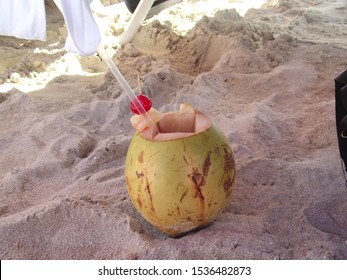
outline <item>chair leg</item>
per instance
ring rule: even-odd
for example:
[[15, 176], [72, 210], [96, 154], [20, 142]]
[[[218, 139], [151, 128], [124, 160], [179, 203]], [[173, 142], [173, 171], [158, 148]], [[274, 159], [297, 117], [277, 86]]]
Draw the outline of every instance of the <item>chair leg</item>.
[[61, 5], [60, 0], [53, 0], [56, 5], [61, 12], [62, 10], [62, 9]]
[[124, 44], [130, 42], [131, 40], [136, 34], [142, 23], [146, 17], [152, 6], [155, 0], [141, 0], [133, 14], [125, 31], [119, 36], [116, 39], [119, 44]]

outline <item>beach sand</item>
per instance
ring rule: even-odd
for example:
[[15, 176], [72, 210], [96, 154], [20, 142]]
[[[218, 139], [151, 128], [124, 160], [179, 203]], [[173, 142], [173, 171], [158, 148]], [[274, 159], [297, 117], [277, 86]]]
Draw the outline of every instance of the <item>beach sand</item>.
[[[47, 1], [47, 42], [29, 41], [0, 36], [0, 259], [347, 259], [347, 192], [338, 149], [335, 124], [334, 79], [347, 68], [347, 5], [345, 0], [274, 0], [247, 10], [245, 1], [184, 0], [146, 21], [132, 41], [117, 48], [113, 59], [132, 87], [137, 90], [137, 72], [141, 77], [143, 90], [159, 111], [165, 112], [178, 109], [180, 103], [186, 102], [207, 114], [225, 133], [235, 154], [237, 173], [232, 198], [227, 207], [210, 226], [177, 238], [170, 238], [146, 222], [134, 208], [127, 193], [124, 174], [125, 156], [134, 131], [130, 123], [129, 101], [123, 90], [98, 56], [80, 58], [63, 50], [66, 34], [62, 15], [51, 1]], [[110, 49], [115, 36], [121, 33], [130, 16], [121, 2], [111, 16], [100, 13]]]

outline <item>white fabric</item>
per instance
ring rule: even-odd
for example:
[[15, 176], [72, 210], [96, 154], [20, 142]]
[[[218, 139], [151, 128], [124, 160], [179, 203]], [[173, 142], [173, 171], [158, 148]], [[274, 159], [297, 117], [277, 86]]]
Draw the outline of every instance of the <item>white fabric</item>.
[[46, 16], [45, 11], [44, 0], [0, 0], [0, 35], [13, 36], [19, 38], [31, 40], [39, 40], [46, 41]]
[[[33, 40], [46, 40], [46, 17], [44, 0], [0, 0], [0, 35], [13, 36], [19, 38]], [[95, 53], [100, 42], [100, 32], [91, 12], [90, 3], [94, 0], [60, 0], [59, 8], [63, 14], [68, 31], [68, 35], [65, 46], [66, 51], [77, 53], [81, 55], [90, 55]]]
[[67, 51], [77, 53], [84, 56], [90, 55], [96, 53], [101, 38], [99, 29], [93, 17], [90, 5], [93, 0], [60, 0], [60, 7], [63, 14], [68, 31], [68, 36], [66, 41], [65, 48]]

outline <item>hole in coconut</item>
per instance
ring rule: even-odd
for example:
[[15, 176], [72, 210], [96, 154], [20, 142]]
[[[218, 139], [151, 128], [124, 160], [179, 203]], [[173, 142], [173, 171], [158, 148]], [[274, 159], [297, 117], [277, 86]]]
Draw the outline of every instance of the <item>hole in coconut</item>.
[[199, 112], [191, 113], [193, 112], [168, 112], [170, 113], [165, 113], [163, 118], [156, 124], [158, 130], [156, 133], [153, 128], [150, 134], [148, 130], [140, 134], [145, 138], [149, 139], [153, 139], [157, 141], [166, 141], [185, 138], [190, 136], [195, 135], [208, 129], [212, 124], [211, 120], [205, 115]]
[[196, 114], [194, 113], [189, 113], [174, 112], [166, 114], [165, 114], [163, 118], [157, 123], [158, 127], [159, 133], [194, 133], [195, 131], [195, 126]]

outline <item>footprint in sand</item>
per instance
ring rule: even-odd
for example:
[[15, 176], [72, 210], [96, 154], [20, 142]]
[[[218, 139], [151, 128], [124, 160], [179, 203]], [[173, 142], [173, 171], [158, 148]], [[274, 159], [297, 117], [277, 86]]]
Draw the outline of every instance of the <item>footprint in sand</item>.
[[337, 199], [329, 201], [321, 201], [306, 209], [304, 212], [307, 219], [310, 224], [317, 229], [323, 232], [333, 234], [343, 239], [347, 240], [347, 202], [345, 196]]

